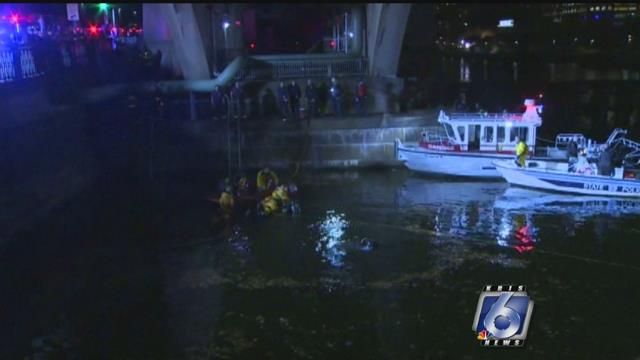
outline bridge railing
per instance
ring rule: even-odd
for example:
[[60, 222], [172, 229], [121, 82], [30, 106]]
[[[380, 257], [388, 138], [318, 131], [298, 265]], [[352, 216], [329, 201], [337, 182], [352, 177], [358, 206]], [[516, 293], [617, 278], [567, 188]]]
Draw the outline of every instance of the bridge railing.
[[43, 71], [36, 66], [36, 61], [32, 49], [27, 47], [22, 47], [20, 48], [0, 48], [0, 83], [5, 83], [37, 77], [43, 75]]
[[252, 66], [248, 66], [238, 72], [237, 79], [242, 81], [271, 80], [310, 77], [356, 76], [360, 75], [363, 76], [368, 73], [368, 60], [365, 58], [326, 58], [312, 59], [311, 56], [305, 59], [261, 59], [265, 67]]

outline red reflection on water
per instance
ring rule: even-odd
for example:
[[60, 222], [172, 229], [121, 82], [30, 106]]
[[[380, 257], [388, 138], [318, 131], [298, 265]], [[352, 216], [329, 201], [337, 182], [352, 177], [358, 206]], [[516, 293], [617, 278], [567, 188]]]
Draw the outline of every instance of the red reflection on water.
[[534, 250], [533, 239], [528, 225], [526, 225], [521, 227], [515, 231], [515, 236], [521, 244], [514, 246], [514, 249], [520, 253], [530, 252]]

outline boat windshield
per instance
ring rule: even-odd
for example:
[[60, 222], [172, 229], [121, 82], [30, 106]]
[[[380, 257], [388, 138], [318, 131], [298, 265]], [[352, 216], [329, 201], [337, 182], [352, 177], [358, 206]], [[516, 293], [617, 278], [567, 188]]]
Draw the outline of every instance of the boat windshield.
[[449, 123], [445, 122], [443, 122], [444, 129], [445, 129], [445, 136], [451, 140], [455, 140], [455, 137], [453, 128]]

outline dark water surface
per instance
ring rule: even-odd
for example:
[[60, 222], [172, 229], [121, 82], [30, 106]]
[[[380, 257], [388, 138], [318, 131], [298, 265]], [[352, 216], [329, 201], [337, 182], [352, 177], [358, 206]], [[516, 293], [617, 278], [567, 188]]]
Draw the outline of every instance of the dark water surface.
[[[639, 337], [640, 329], [640, 203], [573, 197], [514, 189], [502, 182], [473, 182], [410, 176], [406, 171], [377, 171], [306, 173], [300, 178], [301, 215], [241, 220], [233, 232], [222, 237], [208, 229], [211, 209], [202, 199], [212, 189], [209, 181], [192, 176], [178, 177], [147, 191], [123, 194], [106, 185], [91, 191], [57, 211], [24, 236], [24, 240], [3, 246], [1, 253], [3, 269], [0, 279], [2, 295], [2, 358], [21, 358], [35, 353], [42, 342], [59, 341], [80, 358], [154, 359], [171, 358], [216, 359], [236, 358], [279, 359], [345, 358], [382, 359], [527, 358], [632, 359], [640, 357]], [[527, 344], [523, 349], [481, 349], [471, 328], [479, 293], [485, 284], [526, 284], [535, 303]], [[516, 237], [518, 229], [527, 236]]]

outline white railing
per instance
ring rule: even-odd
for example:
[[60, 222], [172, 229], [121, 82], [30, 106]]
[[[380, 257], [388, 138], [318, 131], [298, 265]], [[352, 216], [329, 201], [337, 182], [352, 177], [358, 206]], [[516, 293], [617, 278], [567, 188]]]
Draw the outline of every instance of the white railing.
[[32, 52], [30, 49], [20, 49], [20, 60], [22, 75], [22, 79], [32, 78], [41, 75], [37, 70]]
[[450, 119], [470, 119], [503, 120], [505, 119], [518, 121], [522, 119], [522, 113], [486, 113], [453, 113], [449, 115]]
[[15, 81], [21, 79], [27, 79], [37, 77], [44, 74], [38, 69], [34, 58], [32, 50], [28, 48], [14, 49], [0, 49], [0, 83], [6, 83]]
[[9, 82], [15, 79], [15, 73], [14, 60], [13, 62], [14, 57], [13, 52], [9, 51], [0, 51], [0, 83]]

